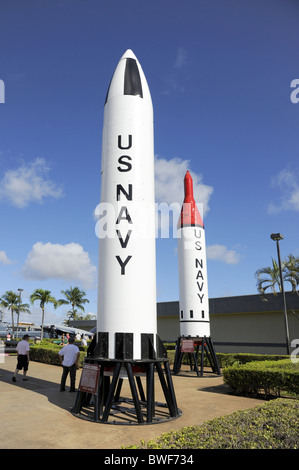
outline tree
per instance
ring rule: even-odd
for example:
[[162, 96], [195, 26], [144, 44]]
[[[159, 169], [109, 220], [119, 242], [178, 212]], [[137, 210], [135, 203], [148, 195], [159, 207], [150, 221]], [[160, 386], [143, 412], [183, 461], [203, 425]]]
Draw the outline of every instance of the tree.
[[83, 306], [85, 303], [89, 303], [89, 301], [86, 297], [86, 293], [78, 288], [79, 287], [73, 287], [75, 288], [69, 287], [71, 288], [64, 291], [63, 289], [61, 292], [67, 298], [65, 299], [59, 299], [58, 302], [59, 305], [67, 304], [72, 306], [72, 310], [68, 311], [68, 316], [69, 316], [68, 320], [65, 320], [65, 324], [67, 321], [68, 325], [70, 321], [78, 319], [79, 314], [77, 312], [76, 307], [82, 311], [83, 312], [85, 311]]
[[[255, 276], [257, 280], [257, 289], [263, 296], [267, 289], [271, 289], [275, 296], [276, 294], [277, 296], [276, 285], [279, 293], [282, 291], [281, 281], [280, 277], [279, 266], [277, 262], [272, 258], [272, 267], [265, 267], [260, 269], [256, 271]], [[289, 255], [287, 259], [282, 261], [282, 274], [283, 282], [290, 282], [292, 287], [292, 292], [297, 292], [297, 286], [299, 283], [299, 259], [294, 257], [293, 255]]]
[[13, 339], [15, 337], [14, 332], [14, 312], [19, 312], [17, 313], [23, 312], [30, 313], [29, 306], [28, 304], [20, 304], [20, 296], [12, 291], [6, 291], [6, 293], [0, 299], [0, 306], [4, 308], [8, 309], [11, 311], [12, 321], [12, 335]]
[[39, 289], [37, 289], [31, 294], [30, 299], [30, 300], [33, 305], [35, 301], [40, 301], [40, 306], [42, 310], [42, 315], [41, 336], [41, 341], [43, 338], [43, 328], [44, 322], [45, 304], [50, 303], [54, 304], [54, 308], [57, 308], [58, 304], [57, 300], [52, 296], [51, 295], [51, 291], [47, 290]]
[[285, 280], [291, 283], [292, 287], [292, 292], [297, 292], [297, 287], [299, 284], [299, 260], [298, 256], [297, 258], [291, 254], [289, 254], [287, 259], [285, 261], [285, 274], [286, 272]]
[[83, 314], [78, 313], [76, 309], [74, 311], [72, 310], [67, 312], [67, 314], [68, 318], [67, 318], [63, 321], [63, 325], [68, 326], [70, 326], [70, 321], [73, 320], [81, 321], [84, 320], [90, 320], [96, 318], [96, 316], [92, 314], [83, 315]]

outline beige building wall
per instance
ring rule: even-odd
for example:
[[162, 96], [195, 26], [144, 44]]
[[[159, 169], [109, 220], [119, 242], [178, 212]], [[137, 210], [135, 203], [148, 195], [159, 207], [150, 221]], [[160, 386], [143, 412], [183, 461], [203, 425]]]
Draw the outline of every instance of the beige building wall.
[[163, 342], [174, 342], [179, 338], [180, 334], [179, 316], [174, 314], [174, 316], [160, 317], [157, 318], [157, 328], [158, 334], [160, 338]]
[[[286, 333], [283, 313], [275, 312], [265, 312], [267, 313], [231, 314], [216, 315], [211, 316], [211, 336], [217, 352], [238, 352], [264, 354], [286, 354]], [[295, 319], [288, 315], [290, 339], [296, 334], [299, 339], [299, 320], [296, 331]]]
[[[215, 299], [210, 299], [211, 336], [216, 352], [231, 353], [282, 354], [286, 354], [286, 334], [281, 299], [271, 294], [267, 296], [267, 302], [263, 301], [259, 295], [254, 295]], [[180, 335], [179, 314], [179, 301], [157, 303], [157, 316], [158, 334], [163, 342], [175, 342]], [[299, 347], [299, 295], [286, 292], [286, 297], [288, 309], [288, 321], [290, 342], [297, 339], [297, 343], [290, 348], [291, 352]], [[97, 322], [92, 321], [87, 324], [78, 321], [78, 328], [91, 329]]]
[[[283, 312], [260, 312], [256, 313], [236, 313], [232, 314], [226, 313], [210, 315], [211, 327], [211, 336], [216, 352], [231, 353], [281, 354], [286, 354], [286, 336], [284, 318]], [[163, 342], [175, 342], [180, 335], [179, 320], [179, 315], [171, 315], [163, 317], [158, 317], [158, 334]], [[290, 340], [298, 338], [298, 348], [299, 346], [299, 315], [296, 313], [288, 313], [289, 336]]]

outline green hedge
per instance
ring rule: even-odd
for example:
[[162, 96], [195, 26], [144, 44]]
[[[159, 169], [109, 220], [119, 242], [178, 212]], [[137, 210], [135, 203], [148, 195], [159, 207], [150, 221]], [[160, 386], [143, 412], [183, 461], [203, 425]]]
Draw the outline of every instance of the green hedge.
[[237, 411], [227, 416], [221, 417], [208, 421], [201, 425], [182, 428], [181, 430], [165, 433], [153, 440], [147, 442], [143, 441], [137, 446], [121, 447], [132, 449], [241, 449], [299, 449], [299, 400], [287, 399], [280, 398], [248, 410]]
[[[35, 345], [30, 347], [30, 360], [43, 363], [54, 365], [61, 365], [61, 361], [58, 354], [62, 347], [58, 345]], [[86, 351], [80, 351], [79, 366], [82, 367], [84, 362], [84, 358], [86, 357]]]
[[[243, 364], [254, 361], [266, 361], [264, 360], [278, 361], [289, 357], [285, 355], [267, 355], [263, 354], [235, 353], [217, 353], [216, 351], [216, 355], [218, 362], [220, 368], [229, 367], [227, 366]], [[170, 364], [174, 364], [175, 350], [173, 349], [167, 349], [167, 354]], [[184, 354], [182, 364], [188, 364], [188, 354]], [[204, 354], [204, 366], [210, 366], [208, 359], [206, 354]], [[201, 352], [199, 352], [197, 358], [197, 363], [200, 364], [201, 362]]]
[[[278, 355], [269, 355], [247, 354], [242, 353], [238, 354], [222, 353], [216, 353], [217, 358], [220, 368], [223, 368], [229, 366], [242, 364], [253, 361], [261, 361], [268, 360], [277, 361], [287, 357], [286, 356]], [[43, 339], [39, 344], [31, 345], [30, 350], [32, 350], [32, 360], [34, 360], [50, 364], [52, 359], [55, 366], [59, 360], [54, 353], [61, 349], [63, 346], [59, 344], [54, 340], [48, 339]], [[167, 356], [171, 365], [174, 363], [175, 351], [172, 347], [175, 345], [170, 343], [165, 345], [167, 348]], [[81, 357], [85, 357], [88, 347], [77, 344], [81, 353], [85, 353]], [[204, 356], [204, 366], [210, 366], [206, 353]], [[182, 364], [188, 364], [188, 355], [184, 354]], [[199, 365], [201, 361], [201, 354], [199, 351], [197, 359]], [[44, 351], [36, 352], [36, 349], [41, 349]], [[46, 354], [46, 351], [50, 351], [54, 352]]]
[[272, 361], [278, 361], [289, 357], [285, 355], [270, 355], [264, 354], [242, 353], [216, 353], [217, 359], [221, 368], [226, 367], [233, 365], [237, 365], [244, 364], [250, 362], [263, 361], [267, 360]]
[[228, 367], [222, 370], [224, 382], [230, 386], [234, 392], [244, 395], [252, 395], [256, 396], [260, 393], [264, 393], [267, 398], [270, 395], [280, 396], [281, 390], [293, 394], [299, 394], [299, 364], [292, 363], [289, 358], [284, 360], [274, 361], [252, 362], [245, 364]]

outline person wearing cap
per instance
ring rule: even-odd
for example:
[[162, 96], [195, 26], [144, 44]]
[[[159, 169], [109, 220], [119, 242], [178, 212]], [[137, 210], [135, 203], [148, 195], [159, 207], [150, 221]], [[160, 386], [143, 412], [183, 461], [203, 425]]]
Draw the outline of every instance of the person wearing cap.
[[26, 376], [28, 370], [29, 362], [29, 335], [25, 334], [22, 339], [18, 344], [16, 350], [17, 348], [17, 366], [14, 374], [12, 378], [12, 382], [16, 382], [16, 378], [19, 371], [23, 369], [23, 380], [25, 381], [29, 379]]

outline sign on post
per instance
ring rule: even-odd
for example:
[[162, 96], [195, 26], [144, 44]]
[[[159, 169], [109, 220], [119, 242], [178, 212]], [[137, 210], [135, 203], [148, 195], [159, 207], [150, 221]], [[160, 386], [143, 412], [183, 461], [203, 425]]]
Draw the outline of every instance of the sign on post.
[[181, 345], [181, 352], [186, 353], [193, 353], [194, 351], [194, 341], [192, 340], [187, 339], [183, 339]]
[[95, 364], [84, 364], [83, 367], [79, 388], [80, 391], [89, 393], [94, 394], [98, 391], [97, 390], [99, 375], [100, 366]]

